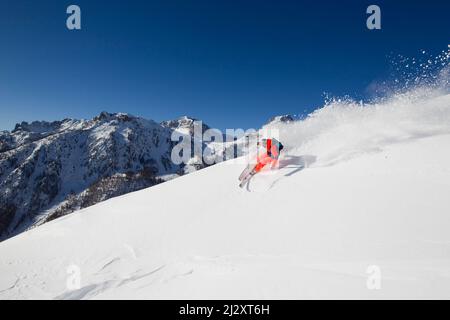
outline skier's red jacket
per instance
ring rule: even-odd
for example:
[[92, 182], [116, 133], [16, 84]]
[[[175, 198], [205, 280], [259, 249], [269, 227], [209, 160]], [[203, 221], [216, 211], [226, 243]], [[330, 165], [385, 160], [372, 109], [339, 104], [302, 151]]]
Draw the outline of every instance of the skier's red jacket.
[[261, 171], [266, 164], [272, 164], [272, 166], [277, 162], [280, 154], [280, 152], [283, 148], [283, 146], [280, 142], [275, 139], [267, 139], [263, 140], [263, 147], [265, 147], [265, 152], [260, 155], [258, 155], [257, 162], [257, 163], [254, 170], [257, 172]]

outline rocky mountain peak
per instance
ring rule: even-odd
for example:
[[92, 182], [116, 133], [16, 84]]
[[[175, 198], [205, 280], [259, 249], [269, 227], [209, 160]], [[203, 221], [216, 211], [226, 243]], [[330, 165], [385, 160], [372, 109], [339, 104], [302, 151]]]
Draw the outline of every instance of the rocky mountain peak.
[[288, 115], [282, 115], [273, 117], [268, 120], [267, 124], [279, 123], [280, 122], [284, 123], [288, 123], [296, 120], [296, 117], [292, 115], [286, 114]]

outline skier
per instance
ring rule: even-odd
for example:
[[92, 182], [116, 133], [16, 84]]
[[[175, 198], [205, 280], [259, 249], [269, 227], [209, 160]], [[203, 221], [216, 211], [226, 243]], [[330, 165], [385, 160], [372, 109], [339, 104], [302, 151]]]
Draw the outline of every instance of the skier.
[[242, 187], [251, 177], [262, 170], [266, 165], [270, 164], [271, 168], [275, 167], [278, 162], [279, 156], [280, 156], [280, 152], [284, 147], [279, 141], [273, 138], [263, 139], [262, 144], [264, 148], [264, 152], [257, 155], [257, 162], [251, 171], [249, 166], [243, 171], [239, 178], [241, 182], [240, 186]]

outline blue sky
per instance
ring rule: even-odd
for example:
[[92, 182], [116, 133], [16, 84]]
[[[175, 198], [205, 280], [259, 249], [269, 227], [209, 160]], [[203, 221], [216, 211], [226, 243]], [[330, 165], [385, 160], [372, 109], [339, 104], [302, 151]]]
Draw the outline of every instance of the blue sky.
[[[370, 83], [389, 77], [389, 55], [398, 54], [413, 57], [422, 49], [438, 54], [450, 44], [450, 2], [438, 0], [418, 1], [367, 1], [363, 0], [321, 1], [179, 0], [148, 1], [82, 0], [0, 0], [0, 130], [11, 130], [16, 122], [36, 120], [56, 120], [69, 117], [90, 118], [104, 110], [111, 112], [126, 112], [159, 121], [187, 115], [202, 119], [211, 126], [223, 129], [259, 127], [273, 115], [305, 113], [323, 105], [324, 93], [340, 96], [345, 94], [358, 98], [367, 97]], [[69, 31], [66, 27], [66, 7], [71, 4], [80, 5], [82, 12], [82, 31]], [[380, 5], [382, 14], [382, 30], [370, 31], [366, 28], [366, 7], [371, 4]]]

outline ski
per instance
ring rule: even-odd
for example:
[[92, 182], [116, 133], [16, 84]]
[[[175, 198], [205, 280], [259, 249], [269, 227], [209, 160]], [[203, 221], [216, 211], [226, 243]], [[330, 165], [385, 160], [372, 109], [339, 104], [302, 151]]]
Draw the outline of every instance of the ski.
[[248, 181], [249, 179], [250, 181], [250, 176], [248, 176], [248, 177], [242, 180], [239, 185], [240, 188], [243, 188], [244, 186]]
[[253, 171], [250, 171], [247, 175], [243, 177], [240, 184], [239, 183], [239, 187], [241, 187], [241, 188], [254, 176], [256, 172], [252, 170]]
[[242, 181], [244, 178], [245, 177], [253, 170], [254, 166], [253, 164], [253, 168], [251, 164], [248, 164], [246, 168], [243, 170], [238, 179], [240, 180], [238, 181]]

